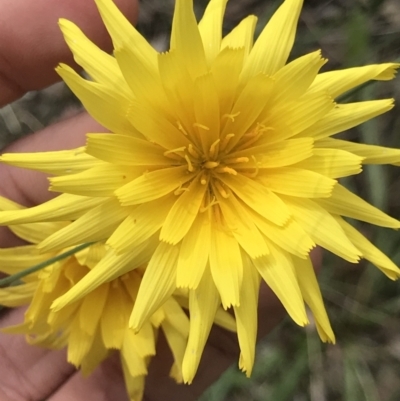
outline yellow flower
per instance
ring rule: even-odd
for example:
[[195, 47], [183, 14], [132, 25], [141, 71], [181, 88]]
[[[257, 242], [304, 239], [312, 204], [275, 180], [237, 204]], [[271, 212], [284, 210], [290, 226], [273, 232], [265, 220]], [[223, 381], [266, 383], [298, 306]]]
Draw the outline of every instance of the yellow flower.
[[28, 210], [0, 213], [0, 223], [8, 224], [58, 220], [76, 220], [40, 243], [39, 247], [44, 253], [89, 241], [106, 241], [109, 248], [102, 260], [52, 306], [61, 310], [107, 282], [148, 262], [130, 320], [130, 327], [138, 331], [178, 287], [189, 289], [190, 333], [183, 364], [183, 379], [188, 382], [192, 381], [218, 305], [234, 309], [241, 352], [240, 367], [250, 375], [253, 364], [257, 328], [256, 313], [260, 279], [264, 280], [277, 295], [295, 322], [302, 326], [308, 323], [304, 302], [312, 309], [322, 341], [335, 342], [309, 256], [310, 250], [318, 244], [350, 262], [368, 259], [392, 279], [399, 277], [400, 270], [361, 234], [342, 218], [347, 217], [386, 227], [399, 229], [400, 223], [367, 203], [338, 183], [339, 178], [360, 173], [362, 164], [400, 163], [400, 150], [359, 144], [332, 138], [336, 134], [392, 109], [393, 99], [340, 104], [333, 100], [343, 93], [369, 80], [391, 80], [400, 65], [391, 63], [318, 73], [326, 61], [317, 50], [286, 64], [294, 39], [302, 0], [285, 0], [253, 44], [256, 17], [250, 15], [226, 36], [222, 37], [222, 21], [227, 0], [211, 0], [201, 21], [197, 25], [191, 0], [176, 0], [170, 52], [158, 54], [124, 17], [110, 0], [95, 0], [114, 45], [114, 56], [107, 55], [90, 42], [72, 22], [61, 20], [60, 26], [76, 60], [93, 80], [84, 79], [66, 65], [59, 65], [57, 71], [95, 119], [113, 133], [109, 134], [88, 134], [86, 147], [70, 151], [2, 156], [2, 162], [52, 173], [51, 190], [64, 193], [58, 198]]
[[[79, 301], [55, 312], [50, 307], [54, 300], [67, 292], [93, 268], [106, 252], [106, 245], [97, 243], [49, 266], [39, 271], [23, 277], [21, 284], [0, 289], [0, 304], [9, 307], [29, 305], [22, 324], [5, 328], [1, 331], [13, 334], [25, 334], [29, 343], [53, 349], [68, 348], [68, 362], [72, 363], [86, 375], [108, 356], [111, 350], [119, 350], [127, 389], [132, 401], [140, 401], [142, 398], [147, 367], [151, 357], [156, 353], [156, 342], [160, 328], [163, 332], [174, 357], [174, 363], [171, 369], [171, 376], [178, 382], [182, 382], [182, 362], [189, 330], [189, 320], [180, 304], [185, 302], [185, 298], [171, 296], [150, 318], [137, 333], [128, 328], [129, 315], [134, 305], [142, 277], [143, 269], [136, 269], [98, 287]], [[11, 274], [22, 272], [34, 264], [41, 263], [54, 257], [55, 253], [39, 253], [35, 245], [27, 245], [12, 248], [0, 249], [0, 264], [2, 273]], [[14, 233], [25, 240], [34, 243], [42, 240], [53, 231], [65, 226], [65, 223], [34, 223], [23, 225], [16, 225], [11, 228]], [[223, 327], [234, 330], [235, 324], [229, 315], [220, 309], [217, 320]], [[21, 209], [20, 205], [0, 197], [0, 209]]]

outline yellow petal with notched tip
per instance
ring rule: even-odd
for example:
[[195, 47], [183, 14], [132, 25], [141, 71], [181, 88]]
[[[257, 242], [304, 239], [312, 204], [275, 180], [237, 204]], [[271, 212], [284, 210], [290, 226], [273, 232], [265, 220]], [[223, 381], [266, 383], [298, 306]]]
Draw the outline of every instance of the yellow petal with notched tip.
[[280, 167], [282, 168], [263, 170], [258, 177], [259, 181], [272, 191], [278, 193], [296, 197], [309, 198], [325, 198], [329, 197], [336, 182], [336, 181], [318, 173], [311, 171], [295, 167]]
[[137, 136], [136, 130], [134, 128], [126, 117], [129, 112], [131, 99], [127, 98], [116, 88], [108, 86], [104, 84], [88, 81], [81, 77], [71, 68], [64, 64], [60, 64], [56, 71], [74, 93], [82, 102], [85, 108], [89, 113], [96, 120], [102, 125], [111, 131], [118, 133], [130, 134]]
[[246, 376], [250, 377], [254, 363], [257, 332], [257, 324], [258, 298], [260, 283], [260, 277], [258, 271], [247, 256], [243, 256], [244, 268], [244, 273], [243, 282], [240, 295], [241, 301], [241, 305], [237, 307], [234, 305], [234, 311], [237, 324], [237, 333], [241, 352], [240, 357], [239, 366], [242, 371], [246, 372]]
[[384, 254], [369, 241], [357, 230], [348, 223], [341, 218], [336, 216], [336, 219], [345, 232], [346, 234], [353, 243], [357, 244], [357, 246], [361, 251], [363, 257], [372, 263], [377, 267], [386, 275], [393, 280], [397, 280], [400, 276], [400, 269]]
[[165, 149], [142, 139], [132, 137], [132, 136], [113, 134], [87, 134], [86, 152], [90, 155], [107, 162], [119, 165], [146, 166], [166, 166], [171, 164], [171, 160], [164, 156]]
[[335, 343], [335, 336], [332, 330], [324, 305], [322, 297], [312, 264], [310, 258], [304, 259], [297, 258], [295, 257], [293, 261], [298, 281], [304, 300], [311, 310], [314, 316], [317, 330], [322, 341], [326, 342]]
[[146, 361], [143, 357], [138, 354], [135, 344], [136, 340], [136, 335], [132, 330], [126, 329], [121, 349], [121, 357], [123, 364], [129, 372], [129, 376], [134, 377], [142, 376], [147, 375], [147, 366]]
[[283, 250], [278, 248], [269, 242], [271, 254], [252, 261], [263, 279], [279, 299], [291, 317], [298, 325], [303, 326], [309, 323], [308, 321], [302, 296], [295, 273], [291, 256]]
[[183, 239], [181, 245], [177, 268], [177, 287], [193, 289], [197, 288], [204, 273], [208, 261], [210, 246], [210, 232], [211, 226], [208, 212], [199, 213], [188, 232]]
[[225, 184], [248, 206], [265, 218], [278, 225], [283, 225], [290, 218], [290, 213], [288, 209], [278, 196], [271, 192], [270, 190], [260, 183], [241, 175], [233, 176], [234, 175], [221, 174], [218, 178]]
[[385, 63], [345, 69], [342, 70], [326, 72], [318, 75], [310, 89], [311, 91], [327, 90], [333, 97], [337, 97], [348, 90], [353, 88], [373, 79], [376, 80], [390, 80], [394, 78], [396, 74], [396, 70], [400, 67], [400, 64], [390, 63]]
[[177, 167], [172, 167], [156, 170], [151, 172], [147, 172], [125, 185], [118, 185], [115, 194], [118, 198], [123, 206], [128, 206], [153, 201], [171, 193], [173, 191], [181, 186], [194, 177], [194, 173], [189, 173], [187, 170], [187, 166], [181, 166]]
[[298, 163], [293, 167], [297, 167], [311, 170], [317, 173], [330, 178], [339, 178], [357, 174], [362, 171], [361, 165], [364, 159], [346, 151], [335, 149], [330, 149], [318, 148], [313, 150], [313, 155], [309, 158]]
[[203, 44], [197, 24], [193, 9], [193, 0], [176, 0], [175, 4], [175, 8], [172, 25], [171, 40], [171, 49], [174, 49], [177, 53], [182, 64], [185, 65], [192, 79], [194, 79], [206, 73], [207, 71], [206, 59]]
[[117, 200], [111, 198], [95, 208], [87, 212], [76, 220], [62, 229], [55, 232], [39, 244], [38, 248], [44, 252], [60, 249], [86, 242], [95, 242], [107, 239], [115, 230], [118, 226], [129, 213], [129, 208], [121, 208]]
[[285, 65], [288, 57], [293, 45], [295, 36], [297, 23], [303, 2], [302, 0], [286, 0], [277, 10], [259, 36], [253, 47], [247, 60], [241, 78], [243, 80], [247, 79], [261, 72], [269, 75], [273, 74]]
[[143, 170], [143, 167], [131, 167], [127, 168], [123, 166], [119, 166], [107, 163], [101, 165], [76, 174], [66, 176], [54, 177], [49, 179], [50, 183], [50, 190], [84, 196], [103, 197], [112, 196], [114, 191], [127, 183], [132, 181], [142, 174]]
[[344, 187], [337, 183], [332, 193], [332, 196], [328, 199], [318, 200], [319, 204], [330, 213], [337, 214], [359, 220], [379, 226], [400, 229], [400, 221], [391, 217], [354, 194]]
[[69, 194], [61, 194], [61, 195], [40, 205], [24, 209], [21, 210], [19, 204], [16, 212], [9, 202], [6, 208], [9, 210], [0, 212], [0, 224], [15, 224], [30, 223], [40, 221], [65, 221], [77, 219], [81, 215], [91, 208], [95, 207], [104, 202], [104, 199], [98, 198], [87, 197]]
[[312, 137], [316, 140], [326, 138], [335, 134], [349, 129], [388, 111], [393, 108], [393, 99], [385, 99], [383, 100], [368, 101], [345, 104], [339, 104], [335, 105], [335, 108], [313, 124], [297, 134], [298, 137]]
[[236, 240], [226, 227], [213, 223], [211, 231], [211, 243], [209, 260], [211, 273], [215, 284], [221, 297], [222, 304], [225, 310], [231, 306], [240, 306], [240, 289], [242, 284], [243, 274], [243, 263], [238, 242]]
[[[137, 332], [144, 323], [172, 294], [176, 287], [176, 274], [177, 262], [179, 255], [179, 245], [170, 245], [160, 242], [151, 259], [146, 269], [129, 322], [129, 326]], [[163, 265], [163, 269], [158, 268]]]
[[287, 197], [288, 196], [281, 196], [293, 214], [293, 216], [296, 221], [315, 243], [334, 253], [344, 259], [352, 263], [356, 263], [360, 260], [361, 253], [348, 238], [342, 229], [328, 211], [319, 205], [314, 201], [300, 198]]
[[207, 268], [197, 288], [189, 292], [190, 328], [188, 342], [182, 365], [183, 379], [185, 383], [191, 384], [193, 380], [197, 370], [203, 350], [209, 335], [217, 308], [220, 302], [220, 298], [212, 278], [211, 273], [209, 268]]
[[199, 23], [198, 26], [204, 49], [206, 58], [208, 65], [211, 65], [214, 60], [220, 51], [222, 36], [222, 23], [226, 5], [228, 0], [211, 0], [208, 4], [204, 13], [203, 17]]
[[34, 170], [56, 175], [65, 175], [77, 173], [101, 164], [102, 162], [85, 153], [83, 146], [72, 150], [68, 150], [49, 152], [23, 153], [11, 153], [0, 155], [0, 161], [4, 163], [23, 168], [27, 168]]
[[103, 51], [87, 38], [79, 28], [74, 23], [62, 18], [59, 21], [59, 25], [67, 44], [73, 53], [75, 61], [96, 81], [111, 86], [116, 86], [122, 91], [124, 95], [128, 97], [133, 95], [127, 86], [115, 58]]
[[256, 26], [258, 18], [254, 15], [250, 15], [244, 19], [229, 33], [223, 38], [221, 45], [221, 50], [228, 48], [236, 49], [239, 48], [244, 48], [244, 56], [247, 57], [251, 50], [253, 46], [254, 37], [254, 33]]
[[52, 256], [40, 254], [36, 246], [26, 245], [22, 247], [4, 248], [0, 248], [0, 271], [9, 275], [11, 275], [35, 265], [45, 261]]
[[316, 147], [329, 147], [346, 151], [353, 153], [363, 158], [363, 164], [389, 164], [400, 165], [400, 150], [380, 146], [364, 144], [355, 143], [343, 140], [330, 138], [326, 138], [316, 142]]
[[[167, 215], [160, 232], [160, 240], [174, 245], [181, 241], [182, 239], [187, 233], [195, 220], [198, 213], [207, 189], [207, 186], [202, 184], [199, 179], [194, 179], [191, 183], [178, 198]], [[179, 224], [175, 224], [178, 222], [179, 220]]]

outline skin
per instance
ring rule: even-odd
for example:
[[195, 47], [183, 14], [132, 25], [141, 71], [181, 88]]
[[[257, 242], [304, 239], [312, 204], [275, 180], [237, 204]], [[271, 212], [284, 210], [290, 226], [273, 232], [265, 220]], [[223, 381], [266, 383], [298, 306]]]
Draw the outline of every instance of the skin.
[[[64, 42], [57, 25], [58, 18], [63, 17], [73, 21], [97, 44], [104, 49], [111, 50], [111, 43], [92, 0], [64, 0], [56, 2], [45, 0], [27, 0], [23, 2], [11, 0], [1, 0], [0, 8], [0, 107], [17, 99], [27, 91], [41, 89], [57, 81], [58, 77], [54, 72], [54, 67], [61, 61], [74, 66], [71, 54]], [[0, 334], [0, 401], [70, 401], [90, 400], [103, 401], [128, 400], [117, 355], [110, 358], [97, 368], [91, 376], [85, 378], [66, 362], [66, 352], [47, 350], [26, 345], [24, 337]], [[236, 336], [217, 328], [212, 331], [195, 380], [191, 386], [176, 385], [168, 376], [172, 358], [163, 338], [159, 342], [157, 355], [150, 366], [149, 376], [146, 381], [145, 401], [153, 401], [183, 399], [187, 401], [195, 400], [211, 384], [216, 380], [227, 367], [238, 359], [238, 348]], [[85, 132], [105, 132], [86, 112], [55, 124], [12, 144], [3, 152], [28, 152], [75, 148], [85, 143]], [[26, 206], [36, 205], [49, 199], [55, 195], [47, 191], [48, 182], [43, 174], [0, 165], [0, 194]], [[277, 325], [284, 315], [283, 308], [268, 288], [263, 286], [261, 290], [259, 313], [259, 336], [263, 337]], [[23, 310], [5, 310], [0, 317], [0, 328], [21, 322], [23, 318]], [[133, 23], [137, 16], [137, 2], [133, 0], [114, 0]], [[0, 247], [17, 246], [21, 242], [5, 228], [0, 228]], [[314, 264], [319, 266], [321, 255], [319, 251], [313, 253]]]

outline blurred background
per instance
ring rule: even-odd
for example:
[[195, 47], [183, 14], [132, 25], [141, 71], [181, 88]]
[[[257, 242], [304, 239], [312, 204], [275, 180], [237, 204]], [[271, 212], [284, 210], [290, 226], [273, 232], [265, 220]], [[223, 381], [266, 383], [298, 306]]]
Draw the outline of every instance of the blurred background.
[[[400, 401], [400, 282], [392, 282], [369, 263], [351, 264], [325, 252], [322, 271], [319, 278], [322, 291], [337, 339], [337, 345], [326, 345], [321, 343], [312, 324], [303, 330], [287, 319], [258, 346], [255, 369], [250, 380], [233, 365], [202, 397], [200, 401]], [[381, 62], [400, 61], [400, 0], [306, 0], [300, 21], [297, 38], [291, 59], [320, 48], [329, 62], [323, 69], [328, 70]], [[0, 109], [0, 149], [20, 137], [80, 111], [81, 105], [64, 85], [59, 83], [43, 91], [29, 93], [17, 102]], [[398, 105], [390, 112], [340, 136], [353, 141], [400, 148], [400, 76], [394, 81], [368, 84], [344, 95], [339, 101], [344, 102], [395, 97]], [[373, 204], [396, 218], [400, 218], [400, 169], [390, 166], [365, 166], [363, 174], [343, 180], [343, 184]], [[138, 28], [158, 51], [168, 50], [170, 26], [173, 12], [174, 0], [141, 0]], [[227, 33], [245, 16], [253, 13], [259, 17], [257, 35], [281, 2], [274, 0], [229, 0], [224, 28]], [[354, 222], [356, 226], [399, 265], [400, 261], [400, 233]], [[194, 0], [199, 18], [208, 1]]]

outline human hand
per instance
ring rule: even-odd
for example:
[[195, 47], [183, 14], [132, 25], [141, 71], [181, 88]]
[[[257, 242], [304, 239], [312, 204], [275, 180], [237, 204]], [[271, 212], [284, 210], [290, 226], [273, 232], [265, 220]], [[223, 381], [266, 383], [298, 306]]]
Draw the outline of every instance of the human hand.
[[[45, 0], [25, 2], [23, 10], [20, 2], [4, 2], [0, 4], [0, 105], [4, 105], [30, 90], [42, 88], [58, 80], [53, 68], [60, 62], [72, 64], [72, 57], [56, 25], [58, 18], [63, 17], [76, 22], [92, 40], [104, 48], [110, 48], [110, 41], [98, 16], [94, 3], [90, 0], [65, 0], [53, 7]], [[104, 363], [88, 378], [83, 378], [66, 360], [65, 351], [51, 351], [29, 346], [23, 338], [0, 334], [0, 401], [46, 400], [50, 401], [85, 400], [123, 400], [127, 398], [118, 358], [110, 358]], [[151, 365], [144, 400], [151, 401], [183, 399], [188, 401], [196, 399], [238, 356], [239, 349], [235, 335], [216, 328], [211, 335], [195, 380], [191, 386], [176, 385], [168, 376], [172, 358], [165, 343], [161, 339], [157, 354]], [[26, 152], [76, 148], [84, 143], [86, 132], [101, 132], [101, 128], [85, 112], [38, 132], [11, 145], [6, 152]], [[0, 194], [29, 207], [44, 202], [52, 196], [47, 190], [48, 182], [43, 174], [0, 165]], [[285, 314], [279, 303], [269, 290], [263, 287], [260, 305], [259, 333], [261, 337], [271, 330]], [[22, 321], [22, 310], [11, 310], [4, 313], [0, 321], [0, 328]], [[121, 0], [116, 3], [131, 19], [135, 19], [137, 8], [136, 1]], [[5, 229], [0, 230], [0, 247], [18, 245], [18, 239]]]

